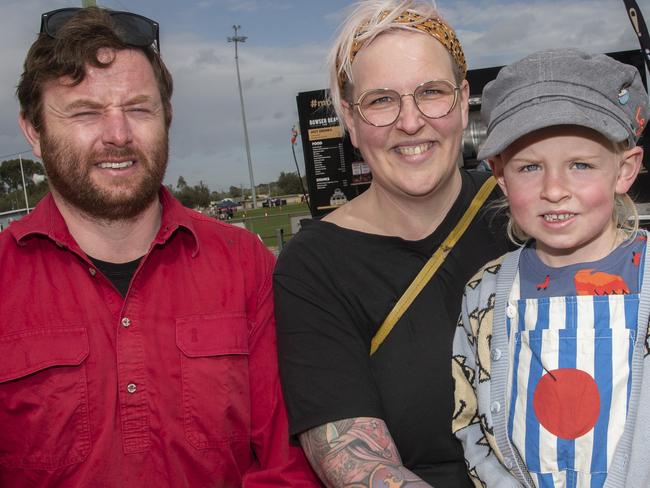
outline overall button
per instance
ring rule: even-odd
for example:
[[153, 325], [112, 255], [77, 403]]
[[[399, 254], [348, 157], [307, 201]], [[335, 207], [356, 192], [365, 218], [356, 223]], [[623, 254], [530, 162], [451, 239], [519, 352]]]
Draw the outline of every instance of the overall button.
[[498, 361], [502, 356], [502, 353], [500, 349], [498, 348], [493, 348], [490, 355], [492, 360], [494, 361]]
[[516, 315], [516, 307], [513, 305], [508, 305], [506, 309], [506, 314], [508, 318], [514, 318]]
[[501, 410], [501, 406], [499, 402], [498, 401], [494, 401], [491, 405], [490, 409], [492, 413], [497, 413]]
[[88, 270], [91, 276], [96, 276], [96, 269], [95, 269], [91, 267]]
[[131, 322], [129, 318], [127, 317], [123, 317], [121, 321], [121, 325], [126, 328], [130, 326], [131, 324]]
[[127, 385], [127, 389], [128, 393], [132, 394], [136, 392], [137, 388], [135, 384], [131, 383]]

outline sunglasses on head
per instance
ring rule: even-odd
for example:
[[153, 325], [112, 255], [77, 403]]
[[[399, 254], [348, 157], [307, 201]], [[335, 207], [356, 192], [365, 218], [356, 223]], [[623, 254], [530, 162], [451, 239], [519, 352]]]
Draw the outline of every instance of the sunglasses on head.
[[[114, 25], [116, 34], [121, 41], [129, 45], [139, 47], [147, 47], [154, 44], [157, 51], [160, 52], [159, 29], [158, 23], [146, 17], [134, 13], [122, 11], [106, 11], [111, 17]], [[60, 29], [82, 8], [63, 8], [47, 12], [42, 14], [41, 21], [40, 33], [44, 33], [57, 40]]]

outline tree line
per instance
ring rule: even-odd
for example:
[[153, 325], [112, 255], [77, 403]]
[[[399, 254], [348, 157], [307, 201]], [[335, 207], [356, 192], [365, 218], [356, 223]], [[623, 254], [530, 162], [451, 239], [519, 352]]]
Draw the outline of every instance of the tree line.
[[[23, 178], [21, 172], [19, 159], [4, 160], [0, 165], [0, 212], [25, 208], [25, 193], [23, 189]], [[48, 190], [44, 169], [41, 163], [30, 159], [22, 159], [22, 163], [25, 180], [25, 185], [30, 207], [33, 207], [41, 198], [47, 194]]]
[[[232, 186], [226, 191], [213, 191], [202, 181], [195, 185], [189, 185], [183, 176], [179, 176], [176, 185], [166, 185], [170, 190], [183, 205], [192, 208], [207, 208], [211, 201], [220, 201], [227, 197], [238, 202], [251, 197], [251, 188]], [[0, 212], [25, 208], [25, 200], [19, 159], [12, 159], [0, 162]], [[33, 208], [48, 191], [47, 183], [43, 166], [40, 162], [29, 159], [22, 159], [25, 182], [30, 207]], [[301, 179], [296, 172], [281, 172], [277, 181], [263, 183], [256, 185], [256, 195], [276, 196], [302, 193]]]
[[[170, 190], [183, 205], [192, 208], [203, 208], [208, 207], [211, 201], [220, 201], [227, 198], [237, 201], [240, 201], [251, 198], [251, 190], [247, 187], [230, 186], [227, 191], [211, 191], [207, 185], [201, 180], [197, 185], [189, 186], [184, 177], [180, 176], [175, 186], [171, 185], [166, 185]], [[281, 172], [277, 181], [265, 183], [256, 184], [256, 195], [265, 195], [269, 197], [274, 196], [302, 193], [302, 187], [300, 178], [296, 172]]]

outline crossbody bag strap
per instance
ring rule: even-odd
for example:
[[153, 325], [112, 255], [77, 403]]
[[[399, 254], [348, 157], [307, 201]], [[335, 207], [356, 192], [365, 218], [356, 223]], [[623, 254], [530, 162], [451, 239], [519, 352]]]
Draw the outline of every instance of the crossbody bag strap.
[[370, 355], [373, 355], [388, 336], [396, 324], [420, 292], [439, 268], [479, 211], [496, 185], [496, 180], [493, 176], [484, 182], [460, 220], [444, 241], [426, 263], [389, 313], [371, 341]]

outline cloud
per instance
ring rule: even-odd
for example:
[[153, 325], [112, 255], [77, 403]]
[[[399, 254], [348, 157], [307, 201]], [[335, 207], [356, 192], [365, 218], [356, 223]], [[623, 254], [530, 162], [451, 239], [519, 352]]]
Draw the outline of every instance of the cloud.
[[458, 2], [446, 2], [442, 12], [457, 29], [459, 37], [464, 47], [470, 69], [506, 64], [537, 50], [561, 47], [575, 47], [590, 52], [610, 52], [638, 48], [638, 43], [622, 3], [609, 0], [582, 0], [531, 2], [493, 1], [470, 2], [466, 0]]
[[221, 60], [214, 49], [201, 49], [193, 58], [193, 64], [195, 69], [202, 69], [213, 65], [217, 65], [221, 63]]
[[36, 36], [40, 20], [40, 14], [44, 11], [59, 7], [51, 2], [46, 8], [43, 2], [6, 1], [3, 5], [3, 12], [0, 18], [0, 28], [3, 34], [3, 43], [0, 51], [2, 70], [0, 70], [0, 84], [3, 88], [0, 92], [0, 156], [23, 151], [29, 151], [25, 156], [31, 158], [33, 157], [27, 143], [18, 128], [17, 121], [19, 106], [16, 96], [15, 91], [22, 69], [22, 65], [27, 49]]
[[259, 5], [257, 1], [249, 0], [233, 0], [228, 3], [226, 8], [230, 11], [237, 12], [251, 12], [259, 10]]
[[293, 8], [293, 4], [290, 2], [283, 2], [275, 0], [272, 2], [268, 1], [246, 0], [227, 0], [225, 3], [225, 7], [228, 11], [235, 12], [249, 12], [270, 11], [287, 10]]
[[[247, 183], [249, 179], [232, 45], [207, 42], [185, 37], [170, 40], [166, 60], [175, 79], [174, 116], [172, 131], [171, 157], [168, 180], [174, 182], [182, 174], [188, 182], [202, 180], [214, 189]], [[326, 82], [324, 65], [325, 46], [305, 44], [301, 46], [278, 49], [242, 45], [239, 52], [242, 84], [255, 178], [257, 183], [275, 180], [280, 171], [292, 171], [294, 167], [289, 144], [291, 126], [297, 122], [296, 96], [298, 92], [324, 87]], [[210, 59], [219, 59], [219, 63], [204, 64], [197, 70], [195, 52], [210, 52]]]

